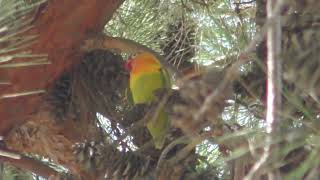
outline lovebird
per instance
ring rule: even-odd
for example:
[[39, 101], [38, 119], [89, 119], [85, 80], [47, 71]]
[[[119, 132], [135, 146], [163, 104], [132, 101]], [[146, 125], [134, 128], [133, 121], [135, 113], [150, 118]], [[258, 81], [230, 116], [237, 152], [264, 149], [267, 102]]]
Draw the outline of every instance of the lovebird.
[[[147, 52], [143, 52], [131, 59], [126, 62], [125, 67], [130, 73], [129, 86], [132, 98], [134, 104], [148, 104], [153, 102], [157, 99], [154, 93], [160, 89], [171, 88], [171, 82], [170, 77], [166, 69], [165, 69], [157, 58], [157, 57]], [[146, 125], [148, 130], [152, 136], [154, 145], [156, 149], [162, 149], [165, 142], [165, 138], [167, 130], [169, 125], [168, 114], [162, 108], [155, 120], [151, 120], [153, 119], [148, 120]]]

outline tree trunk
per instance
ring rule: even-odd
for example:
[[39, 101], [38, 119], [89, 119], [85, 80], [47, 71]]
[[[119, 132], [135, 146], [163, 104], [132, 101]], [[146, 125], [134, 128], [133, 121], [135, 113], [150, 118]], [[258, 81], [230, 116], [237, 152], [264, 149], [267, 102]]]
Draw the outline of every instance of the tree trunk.
[[[101, 32], [106, 24], [111, 18], [114, 13], [124, 0], [70, 0], [66, 1], [54, 0], [50, 0], [45, 6], [43, 10], [39, 12], [32, 23], [34, 27], [27, 33], [38, 36], [37, 41], [26, 49], [36, 54], [47, 54], [50, 64], [27, 67], [0, 69], [0, 77], [10, 82], [12, 85], [0, 85], [0, 96], [8, 94], [48, 89], [56, 79], [66, 70], [75, 64], [79, 62], [83, 54], [79, 48], [83, 41], [93, 34]], [[14, 126], [18, 125], [27, 120], [29, 116], [40, 110], [41, 100], [41, 94], [0, 99], [0, 135], [5, 136]], [[20, 62], [24, 59], [17, 59], [13, 62]]]

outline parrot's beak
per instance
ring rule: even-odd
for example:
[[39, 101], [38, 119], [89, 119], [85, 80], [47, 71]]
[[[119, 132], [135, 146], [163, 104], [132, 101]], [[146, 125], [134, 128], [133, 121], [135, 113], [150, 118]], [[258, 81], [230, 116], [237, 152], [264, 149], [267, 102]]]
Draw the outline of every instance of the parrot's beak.
[[132, 61], [134, 60], [130, 59], [124, 64], [124, 67], [127, 71], [131, 72], [132, 68]]

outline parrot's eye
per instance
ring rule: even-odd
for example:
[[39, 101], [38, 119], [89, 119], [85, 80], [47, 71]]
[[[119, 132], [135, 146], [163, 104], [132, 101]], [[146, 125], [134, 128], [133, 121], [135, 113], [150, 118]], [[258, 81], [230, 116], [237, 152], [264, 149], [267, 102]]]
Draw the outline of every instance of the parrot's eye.
[[126, 70], [130, 72], [132, 69], [132, 60], [128, 60], [125, 64], [124, 67]]

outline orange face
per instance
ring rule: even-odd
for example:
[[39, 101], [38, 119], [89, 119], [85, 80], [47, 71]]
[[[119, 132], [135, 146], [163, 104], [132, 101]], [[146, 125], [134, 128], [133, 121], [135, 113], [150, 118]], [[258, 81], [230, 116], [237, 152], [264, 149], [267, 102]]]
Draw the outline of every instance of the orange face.
[[129, 72], [133, 74], [137, 74], [143, 72], [151, 72], [158, 71], [161, 67], [161, 65], [157, 59], [152, 55], [148, 53], [142, 53], [132, 59], [130, 59], [126, 62], [125, 67]]

